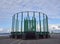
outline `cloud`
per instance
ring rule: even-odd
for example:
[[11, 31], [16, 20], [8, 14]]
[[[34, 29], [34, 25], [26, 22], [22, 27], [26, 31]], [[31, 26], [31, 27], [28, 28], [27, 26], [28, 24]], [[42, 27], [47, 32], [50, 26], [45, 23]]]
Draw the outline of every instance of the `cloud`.
[[[50, 19], [60, 19], [60, 0], [0, 0], [0, 24], [3, 24], [3, 23], [1, 23], [1, 22], [4, 22], [4, 26], [6, 24], [6, 25], [9, 24], [9, 25], [12, 23], [10, 21], [11, 21], [11, 18], [13, 14], [17, 13], [17, 12], [19, 12], [19, 11], [27, 11], [27, 10], [30, 11], [30, 10], [33, 11], [34, 9], [35, 11], [40, 11], [48, 15], [48, 16], [50, 19], [49, 19], [50, 20]], [[58, 25], [56, 26], [54, 23], [53, 25], [49, 26], [50, 27], [50, 29], [53, 29], [53, 26], [55, 29], [60, 29], [58, 28]], [[6, 22], [8, 22], [7, 24]], [[7, 29], [4, 29], [7, 30]], [[8, 32], [9, 32], [9, 29]], [[38, 28], [38, 29], [40, 29]], [[2, 26], [3, 27], [3, 26]], [[38, 26], [39, 27], [39, 26]], [[52, 26], [52, 27], [51, 26]]]
[[11, 28], [0, 28], [0, 33], [10, 33], [11, 32]]
[[56, 33], [59, 29], [60, 32], [60, 24], [49, 24], [49, 30], [50, 32], [55, 31]]
[[0, 28], [0, 32], [4, 31], [3, 30], [3, 28]]
[[60, 33], [60, 24], [55, 24], [57, 25], [51, 25], [51, 29], [50, 27], [51, 31], [50, 32], [56, 33]]
[[[36, 10], [36, 11], [40, 11], [47, 14], [48, 15], [48, 17], [53, 19], [53, 18], [60, 18], [59, 14], [60, 14], [59, 10], [60, 11], [60, 0], [19, 0], [17, 1], [17, 0], [8, 0], [8, 1], [7, 0], [2, 0], [0, 1], [1, 3], [0, 3], [0, 11], [2, 15], [4, 13], [4, 16], [3, 17], [5, 16], [5, 18], [11, 16], [12, 14], [14, 14], [20, 11], [27, 11], [27, 10]], [[9, 15], [5, 16], [5, 14], [9, 14]], [[28, 8], [28, 9], [27, 9]], [[11, 14], [11, 15], [10, 14]]]

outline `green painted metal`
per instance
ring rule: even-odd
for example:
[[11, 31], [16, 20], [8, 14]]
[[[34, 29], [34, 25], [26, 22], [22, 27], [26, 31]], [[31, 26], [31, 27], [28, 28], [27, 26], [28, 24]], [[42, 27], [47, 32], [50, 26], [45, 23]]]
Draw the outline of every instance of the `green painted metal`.
[[[27, 32], [32, 31], [36, 32], [36, 20], [30, 20], [24, 19], [24, 31]], [[29, 21], [29, 22], [28, 23], [28, 21]], [[29, 24], [29, 25], [28, 26], [28, 24]]]
[[32, 31], [36, 32], [36, 23], [35, 12], [33, 12], [32, 23]]
[[36, 32], [36, 19], [34, 15], [33, 16], [31, 21], [29, 17], [29, 12], [27, 15], [27, 17], [28, 18], [24, 19], [24, 31], [27, 32], [31, 31], [32, 33], [32, 31]]
[[29, 22], [29, 13], [27, 11], [27, 16], [25, 20], [24, 18], [24, 32], [28, 32], [30, 23]]
[[24, 19], [24, 32], [27, 32], [28, 30], [28, 20], [26, 19]]
[[29, 12], [27, 12], [27, 31], [30, 31], [30, 21]]
[[46, 20], [46, 16], [47, 15], [43, 14], [43, 34], [46, 35], [47, 30], [46, 32], [47, 28], [46, 26], [47, 26], [46, 22], [47, 24]]
[[47, 15], [44, 15], [43, 13], [43, 30], [44, 28], [43, 33], [44, 35], [49, 34], [48, 29], [48, 19]]
[[12, 18], [12, 32], [14, 32], [14, 28], [15, 22], [15, 15], [13, 15]]
[[23, 23], [22, 25], [23, 19], [23, 12], [21, 12], [21, 33], [22, 35], [22, 30], [23, 26], [22, 28]]
[[46, 14], [46, 27], [47, 25], [46, 29], [47, 27], [47, 32], [49, 32], [48, 27], [48, 18]]
[[45, 17], [43, 13], [43, 32], [45, 32]]
[[15, 30], [16, 28], [15, 32], [18, 32], [19, 30], [19, 23], [18, 18], [18, 14], [17, 12], [17, 17], [15, 23], [16, 21], [16, 25], [15, 25], [16, 27]]
[[[30, 15], [28, 11], [25, 13], [27, 13], [26, 16], [27, 14], [26, 18], [23, 18], [23, 16], [25, 12], [20, 12], [21, 14], [21, 22], [20, 20], [21, 24], [19, 27], [19, 21], [18, 16], [19, 14], [17, 12], [17, 15], [13, 15], [12, 18], [12, 30], [13, 34], [18, 34], [22, 33], [21, 34], [25, 32], [35, 32], [39, 34], [46, 34], [47, 32], [47, 35], [49, 31], [48, 28], [48, 19], [47, 14], [46, 16], [43, 12], [43, 22], [41, 19], [41, 12], [38, 12], [39, 18], [38, 16], [39, 20], [39, 23], [37, 20], [36, 16], [34, 15], [36, 15], [34, 11], [32, 12], [33, 14], [31, 15], [33, 15], [31, 20], [30, 17], [29, 15]], [[37, 21], [40, 27], [40, 32], [38, 32], [36, 31], [36, 27], [37, 25], [36, 23]], [[20, 31], [19, 33], [19, 28], [21, 25], [21, 33]], [[43, 33], [42, 30], [42, 21], [43, 23]], [[24, 28], [24, 32], [22, 31]], [[15, 30], [15, 31], [14, 32], [14, 30]], [[47, 30], [47, 31], [46, 32], [46, 30]]]
[[40, 17], [40, 11], [39, 13], [39, 19], [40, 31], [40, 35], [41, 33], [41, 17], [40, 19], [41, 15]]

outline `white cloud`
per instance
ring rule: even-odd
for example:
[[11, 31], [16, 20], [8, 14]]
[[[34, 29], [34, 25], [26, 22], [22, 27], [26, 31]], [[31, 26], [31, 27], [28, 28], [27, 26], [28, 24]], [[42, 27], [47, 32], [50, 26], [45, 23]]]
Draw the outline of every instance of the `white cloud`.
[[0, 28], [0, 32], [4, 31], [3, 30], [3, 28]]
[[10, 33], [11, 32], [11, 28], [8, 28], [7, 31], [7, 33]]
[[60, 24], [49, 24], [49, 30], [50, 32], [55, 31], [56, 33], [59, 29], [60, 32]]
[[11, 32], [11, 28], [0, 28], [0, 33], [10, 33]]
[[[58, 13], [59, 10], [60, 12], [60, 7], [59, 9], [60, 5], [60, 1], [58, 0], [52, 0], [54, 1], [50, 0], [1, 0], [0, 3], [1, 1], [0, 6], [0, 8], [8, 10], [14, 11], [18, 10], [16, 11], [20, 10], [18, 9], [23, 10], [36, 10], [44, 12], [49, 14], [49, 15], [53, 15]], [[27, 8], [28, 8], [29, 9], [27, 9]], [[51, 14], [51, 13], [52, 13], [53, 14]]]
[[[40, 11], [47, 14], [48, 15], [48, 17], [53, 19], [58, 18], [59, 19], [60, 18], [60, 0], [0, 0], [0, 21], [3, 20], [6, 22], [5, 20], [9, 18], [10, 19], [12, 15], [15, 14], [16, 12], [19, 12], [19, 11], [36, 10], [36, 11]], [[59, 25], [52, 24], [49, 27], [50, 30], [53, 29], [53, 27], [56, 29], [59, 30], [60, 28], [58, 28]], [[0, 31], [4, 31], [1, 28]], [[9, 32], [9, 30], [7, 32]], [[5, 18], [7, 18], [5, 19]], [[8, 30], [6, 29], [6, 30]], [[10, 22], [9, 22], [10, 23]], [[38, 26], [39, 27], [39, 26]], [[39, 29], [39, 28], [38, 28]]]
[[[20, 11], [28, 11], [26, 10], [30, 11], [31, 10], [40, 11], [47, 14], [49, 18], [53, 19], [57, 18], [60, 19], [60, 14], [59, 16], [60, 12], [59, 13], [60, 9], [60, 0], [0, 0], [0, 20], [3, 19], [3, 20], [10, 19], [11, 21], [10, 17], [11, 19], [12, 15]], [[2, 15], [1, 16], [1, 14], [2, 14]]]

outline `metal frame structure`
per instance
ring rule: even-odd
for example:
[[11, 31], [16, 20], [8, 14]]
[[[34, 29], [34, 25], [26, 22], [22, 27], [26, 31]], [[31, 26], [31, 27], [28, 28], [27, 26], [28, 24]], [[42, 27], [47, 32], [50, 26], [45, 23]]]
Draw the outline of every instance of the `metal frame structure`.
[[[29, 39], [31, 36], [35, 36], [35, 38], [48, 38], [49, 37], [49, 30], [48, 30], [48, 18], [47, 15], [41, 12], [37, 12], [37, 11], [23, 11], [23, 12], [19, 12], [15, 14], [12, 16], [12, 31], [11, 31], [11, 36], [12, 38], [26, 38], [26, 36], [30, 35]], [[38, 29], [36, 27], [37, 26], [37, 23], [36, 22], [37, 22], [37, 19], [36, 16], [38, 14], [38, 19], [39, 19], [38, 24], [39, 24], [39, 29], [41, 31], [37, 32], [36, 30]], [[32, 13], [32, 19], [31, 20], [29, 15], [31, 15], [30, 13]], [[25, 19], [23, 16], [25, 15], [24, 13], [26, 13], [27, 16], [26, 17]], [[20, 18], [21, 21], [19, 21], [19, 14], [21, 18]], [[41, 20], [41, 16], [42, 16], [42, 20]], [[24, 27], [24, 31], [22, 31]], [[19, 22], [21, 25], [19, 25]], [[21, 27], [20, 29], [19, 27]], [[21, 30], [20, 32], [19, 30]], [[42, 29], [43, 29], [43, 32]], [[38, 13], [36, 14], [36, 13]], [[39, 36], [37, 37], [37, 36]], [[23, 23], [24, 22], [24, 23]], [[27, 37], [28, 38], [28, 37]]]

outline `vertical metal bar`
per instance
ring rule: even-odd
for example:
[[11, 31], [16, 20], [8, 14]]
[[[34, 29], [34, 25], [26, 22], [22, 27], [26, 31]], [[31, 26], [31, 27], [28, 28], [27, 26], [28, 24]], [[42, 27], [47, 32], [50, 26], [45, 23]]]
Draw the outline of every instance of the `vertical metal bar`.
[[17, 16], [15, 16], [15, 32], [17, 32]]
[[27, 24], [28, 28], [27, 26], [27, 31], [30, 31], [30, 23], [29, 12], [27, 10]]
[[43, 30], [45, 34], [45, 15], [43, 13]]
[[46, 27], [47, 25], [46, 29], [47, 27], [47, 33], [48, 31], [48, 18], [46, 14]]
[[13, 15], [12, 18], [12, 32], [14, 32], [14, 28], [15, 20], [15, 15]]
[[32, 24], [33, 26], [32, 30], [35, 31], [35, 27], [34, 24], [35, 20], [34, 22], [35, 18], [35, 12], [33, 12], [33, 19]]
[[40, 11], [39, 14], [39, 20], [40, 30], [40, 34], [41, 32], [41, 20]]
[[23, 17], [23, 12], [21, 12], [21, 32], [22, 34], [22, 29]]
[[17, 12], [16, 19], [16, 32], [18, 32], [19, 27], [18, 24], [19, 26], [18, 18], [18, 14]]
[[33, 28], [32, 28], [36, 33], [36, 23], [35, 12], [33, 12], [33, 14], [32, 25]]
[[17, 15], [17, 28], [19, 32], [19, 23], [18, 16], [18, 12]]
[[27, 10], [27, 16], [29, 20], [29, 12]]
[[33, 16], [35, 19], [35, 12], [33, 12]]

